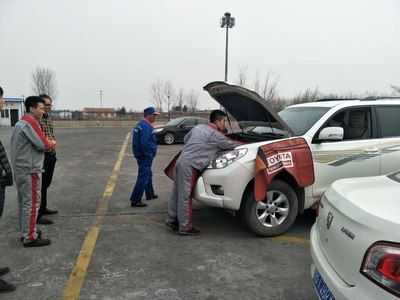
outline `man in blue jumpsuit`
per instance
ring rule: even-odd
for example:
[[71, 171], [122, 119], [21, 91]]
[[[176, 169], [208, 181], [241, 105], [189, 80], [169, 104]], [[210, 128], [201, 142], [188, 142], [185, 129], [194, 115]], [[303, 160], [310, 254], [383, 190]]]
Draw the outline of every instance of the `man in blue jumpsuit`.
[[130, 197], [131, 205], [133, 207], [144, 207], [148, 205], [142, 202], [142, 198], [144, 191], [146, 194], [146, 199], [149, 200], [159, 198], [154, 192], [152, 181], [152, 171], [151, 169], [153, 161], [157, 151], [157, 141], [153, 131], [153, 124], [158, 114], [154, 107], [149, 107], [144, 110], [144, 119], [139, 122], [133, 130], [132, 137], [132, 150], [138, 165], [138, 174], [135, 186]]

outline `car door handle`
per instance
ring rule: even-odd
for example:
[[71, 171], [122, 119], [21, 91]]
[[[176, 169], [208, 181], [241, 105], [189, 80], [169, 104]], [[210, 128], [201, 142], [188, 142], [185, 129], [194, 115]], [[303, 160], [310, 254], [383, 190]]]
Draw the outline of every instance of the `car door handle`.
[[375, 148], [368, 148], [364, 149], [364, 152], [368, 154], [379, 154], [380, 152], [380, 150], [379, 149], [374, 147]]

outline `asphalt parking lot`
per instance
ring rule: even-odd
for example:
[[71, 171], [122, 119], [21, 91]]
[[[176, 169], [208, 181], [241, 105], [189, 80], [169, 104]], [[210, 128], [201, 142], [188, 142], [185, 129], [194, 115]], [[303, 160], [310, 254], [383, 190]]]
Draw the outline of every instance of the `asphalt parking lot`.
[[[4, 278], [18, 285], [15, 293], [0, 295], [0, 299], [76, 299], [92, 300], [127, 299], [205, 299], [209, 300], [226, 299], [269, 299], [273, 300], [294, 299], [315, 299], [310, 277], [309, 231], [314, 220], [311, 214], [300, 217], [292, 230], [285, 235], [274, 239], [256, 237], [243, 228], [235, 216], [220, 209], [206, 207], [199, 204], [194, 204], [194, 223], [203, 231], [199, 237], [180, 237], [165, 228], [164, 223], [171, 182], [161, 171], [181, 146], [161, 146], [153, 168], [155, 189], [160, 198], [149, 202], [149, 206], [145, 208], [131, 208], [128, 199], [137, 174], [137, 167], [130, 150], [129, 128], [96, 128], [92, 129], [57, 129], [58, 147], [58, 161], [54, 180], [49, 192], [49, 207], [58, 209], [60, 213], [52, 218], [56, 224], [41, 227], [45, 236], [52, 240], [51, 247], [24, 249], [18, 241], [16, 192], [14, 188], [8, 189], [4, 215], [0, 222], [0, 266], [9, 266], [13, 271]], [[8, 148], [11, 130], [0, 128], [0, 138]]]

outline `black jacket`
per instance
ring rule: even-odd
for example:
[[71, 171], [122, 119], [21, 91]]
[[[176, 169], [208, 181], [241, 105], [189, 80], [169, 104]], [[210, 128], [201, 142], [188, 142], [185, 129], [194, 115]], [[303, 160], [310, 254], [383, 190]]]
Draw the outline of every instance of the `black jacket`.
[[9, 186], [13, 185], [13, 181], [12, 170], [8, 159], [7, 154], [3, 145], [0, 140], [0, 186]]

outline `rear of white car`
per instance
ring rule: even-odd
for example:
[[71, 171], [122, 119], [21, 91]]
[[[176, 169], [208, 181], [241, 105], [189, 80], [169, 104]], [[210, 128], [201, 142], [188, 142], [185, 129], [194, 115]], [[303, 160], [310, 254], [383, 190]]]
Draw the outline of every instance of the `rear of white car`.
[[400, 183], [387, 176], [347, 179], [336, 181], [327, 191], [321, 200], [318, 218], [311, 231], [311, 252], [314, 263], [311, 268], [314, 287], [316, 292], [320, 299], [345, 299], [349, 300], [358, 299], [362, 300], [377, 299], [397, 299], [400, 295], [400, 244], [396, 242], [400, 241], [400, 200], [398, 196], [400, 192]]

